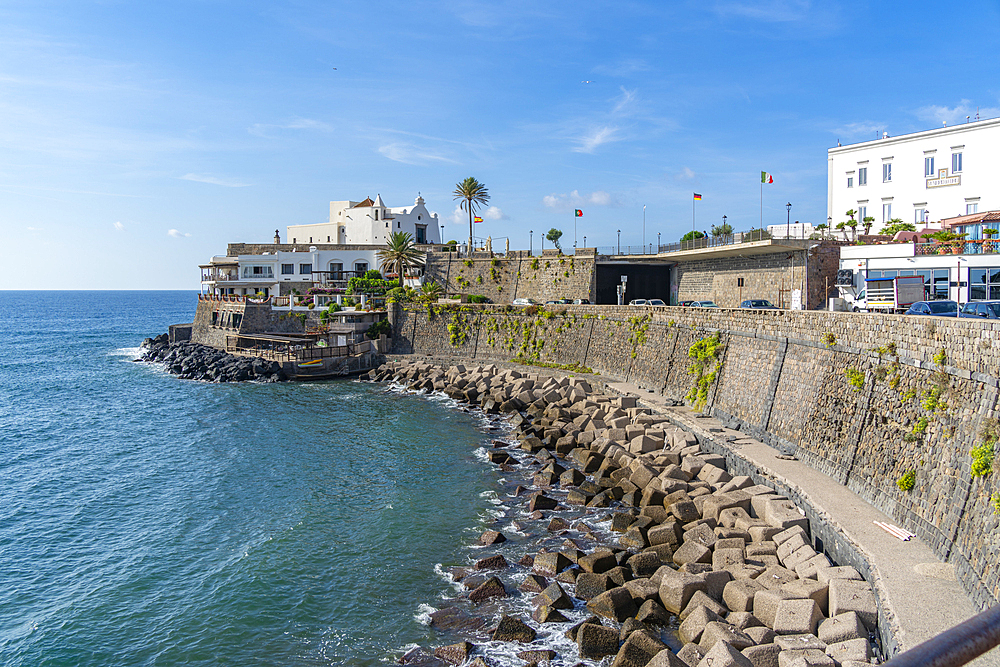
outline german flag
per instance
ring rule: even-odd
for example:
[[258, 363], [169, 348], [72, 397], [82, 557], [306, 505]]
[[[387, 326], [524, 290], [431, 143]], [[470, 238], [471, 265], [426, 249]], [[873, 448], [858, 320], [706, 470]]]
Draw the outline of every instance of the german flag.
[[702, 195], [697, 193], [694, 193], [693, 196], [694, 201], [698, 201], [702, 200]]

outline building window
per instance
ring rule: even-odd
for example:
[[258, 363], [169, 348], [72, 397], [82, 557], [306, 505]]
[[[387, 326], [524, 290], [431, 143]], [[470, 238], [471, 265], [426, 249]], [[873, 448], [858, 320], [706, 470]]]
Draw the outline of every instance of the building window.
[[887, 183], [892, 181], [891, 163], [883, 163], [883, 182]]
[[294, 264], [284, 264], [284, 262], [281, 266], [281, 275], [294, 275]]
[[426, 225], [415, 225], [416, 237], [416, 244], [427, 244], [426, 231]]
[[299, 271], [300, 275], [307, 275], [312, 273], [312, 263], [303, 263], [299, 265]]
[[374, 211], [375, 215], [375, 220], [378, 221], [379, 217], [379, 211], [377, 210]]
[[924, 219], [925, 209], [921, 208], [915, 208], [914, 222], [919, 225], [923, 223]]
[[859, 204], [858, 207], [858, 219], [863, 223], [867, 215], [867, 207]]
[[925, 177], [930, 177], [935, 174], [934, 165], [934, 156], [930, 156], [924, 158], [925, 166]]
[[332, 237], [328, 236], [327, 241], [329, 243], [331, 238]]
[[892, 219], [891, 208], [891, 203], [883, 203], [882, 207], [883, 209], [883, 223], [888, 223]]
[[847, 178], [847, 187], [852, 189], [853, 185], [853, 177], [849, 176]]
[[329, 264], [330, 278], [332, 280], [343, 280], [343, 264], [341, 263], [332, 262]]
[[966, 214], [973, 214], [978, 213], [978, 203], [966, 203]]
[[950, 295], [949, 289], [950, 273], [950, 269], [935, 269], [933, 272], [933, 290], [931, 298], [936, 299], [949, 299]]
[[956, 153], [952, 153], [952, 174], [963, 172], [963, 153], [959, 152], [954, 152]]
[[867, 167], [863, 167], [858, 169], [858, 186], [865, 186], [867, 183]]
[[971, 268], [969, 271], [969, 301], [982, 300], [1000, 300], [1000, 268]]
[[359, 275], [364, 274], [368, 269], [368, 262], [356, 262], [354, 265], [354, 271]]

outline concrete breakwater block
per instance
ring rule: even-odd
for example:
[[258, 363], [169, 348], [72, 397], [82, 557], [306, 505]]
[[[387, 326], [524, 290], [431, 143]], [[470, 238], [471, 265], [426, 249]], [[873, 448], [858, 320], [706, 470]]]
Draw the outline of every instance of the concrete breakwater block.
[[[725, 457], [703, 453], [692, 435], [665, 423], [630, 400], [622, 401], [574, 378], [557, 378], [494, 366], [418, 364], [391, 361], [369, 374], [370, 380], [428, 384], [476, 407], [496, 409], [510, 416], [511, 438], [493, 443], [491, 464], [522, 472], [533, 483], [512, 496], [549, 542], [544, 550], [514, 551], [521, 539], [494, 529], [481, 534], [492, 555], [480, 560], [482, 571], [468, 566], [469, 601], [501, 609], [501, 621], [491, 635], [495, 641], [543, 643], [553, 629], [576, 641], [575, 648], [553, 656], [567, 663], [613, 658], [612, 666], [651, 665], [658, 667], [842, 664], [869, 661], [875, 653], [868, 639], [878, 620], [874, 593], [853, 568], [839, 566], [814, 548], [808, 520], [788, 498], [727, 469]], [[678, 622], [682, 648], [676, 652], [660, 644], [654, 628]], [[512, 611], [517, 600], [534, 602], [528, 614]], [[570, 623], [583, 610], [594, 615], [586, 621]], [[591, 519], [606, 520], [606, 530], [595, 531]]]

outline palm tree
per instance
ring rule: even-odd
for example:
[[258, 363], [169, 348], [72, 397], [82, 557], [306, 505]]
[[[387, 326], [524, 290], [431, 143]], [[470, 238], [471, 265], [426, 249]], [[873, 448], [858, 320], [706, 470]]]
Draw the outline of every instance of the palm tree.
[[485, 185], [479, 182], [473, 177], [468, 177], [456, 185], [456, 188], [453, 193], [455, 200], [462, 200], [461, 205], [462, 209], [467, 210], [469, 218], [469, 252], [472, 253], [473, 233], [473, 216], [477, 206], [484, 206], [488, 204], [489, 200], [489, 194]]
[[441, 285], [434, 281], [429, 281], [421, 285], [420, 293], [423, 299], [429, 302], [435, 302], [440, 298], [444, 296], [444, 291]]
[[868, 235], [875, 220], [874, 216], [867, 216], [863, 218], [864, 235]]
[[400, 286], [404, 286], [404, 276], [405, 270], [413, 266], [422, 265], [424, 257], [422, 253], [416, 249], [412, 236], [406, 232], [390, 232], [387, 242], [387, 247], [376, 250], [376, 255], [380, 262], [380, 266], [385, 273], [386, 268], [395, 269]]

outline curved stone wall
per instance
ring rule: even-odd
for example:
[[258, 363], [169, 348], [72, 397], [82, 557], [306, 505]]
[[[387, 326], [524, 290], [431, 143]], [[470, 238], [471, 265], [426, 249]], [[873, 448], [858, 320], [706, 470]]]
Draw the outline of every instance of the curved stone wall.
[[[680, 401], [693, 386], [689, 349], [694, 343], [718, 330], [726, 347], [705, 411], [832, 476], [924, 540], [942, 560], [955, 564], [957, 576], [975, 603], [984, 609], [1000, 600], [1000, 573], [995, 556], [1000, 545], [1000, 522], [992, 499], [1000, 496], [996, 473], [972, 478], [970, 450], [982, 441], [998, 416], [998, 379], [1000, 372], [1000, 324], [989, 321], [847, 313], [595, 306], [562, 306], [532, 315], [506, 307], [464, 306], [452, 310], [398, 309], [392, 314], [395, 352], [498, 361], [525, 360], [550, 364], [575, 364], [613, 378], [628, 381]], [[916, 476], [914, 487], [908, 492], [897, 487], [897, 480], [911, 470]]]

